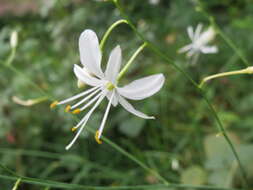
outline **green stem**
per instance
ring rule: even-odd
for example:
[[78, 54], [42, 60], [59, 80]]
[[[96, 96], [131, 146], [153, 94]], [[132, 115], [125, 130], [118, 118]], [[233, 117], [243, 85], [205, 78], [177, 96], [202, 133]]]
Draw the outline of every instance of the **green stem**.
[[5, 64], [9, 66], [10, 65], [11, 65], [15, 57], [16, 53], [16, 48], [15, 47], [11, 49], [11, 51], [10, 55], [7, 60]]
[[199, 88], [203, 88], [202, 87], [206, 82], [215, 78], [218, 78], [228, 76], [242, 74], [251, 74], [250, 70], [251, 68], [252, 67], [248, 67], [248, 68], [240, 70], [227, 72], [220, 73], [212, 75], [209, 76], [204, 78], [201, 82], [199, 86]]
[[[128, 152], [123, 149], [113, 142], [111, 141], [107, 138], [103, 136], [101, 136], [101, 139], [116, 150], [134, 162], [142, 168], [151, 174], [152, 174], [158, 178], [156, 179], [158, 179], [163, 182], [163, 183], [167, 185], [170, 184], [166, 179], [162, 177], [159, 173], [151, 168], [150, 168], [144, 163], [138, 159]], [[95, 130], [91, 129], [92, 128], [87, 127], [87, 130], [92, 133], [94, 134], [96, 133]]]
[[119, 20], [112, 24], [108, 29], [104, 35], [100, 43], [100, 48], [102, 52], [103, 52], [105, 44], [110, 34], [116, 26], [117, 26], [124, 23], [127, 24], [127, 21], [122, 19], [120, 20]]
[[[127, 186], [114, 186], [116, 187], [110, 186], [90, 186], [74, 184], [64, 183], [55, 181], [39, 179], [27, 177], [23, 177], [22, 180], [23, 183], [44, 186], [49, 186], [52, 188], [68, 189], [87, 190], [87, 189], [92, 190], [134, 190], [138, 189], [139, 190], [145, 190], [166, 189], [172, 189], [176, 188], [185, 189], [209, 190], [239, 190], [237, 189], [220, 187], [208, 186], [202, 185], [202, 186], [183, 184], [171, 184], [167, 185], [161, 184], [151, 185], [147, 185]], [[17, 177], [2, 175], [0, 175], [1, 179], [14, 181], [18, 179]]]
[[218, 115], [213, 106], [208, 99], [205, 93], [191, 77], [191, 76], [178, 66], [171, 60], [168, 58], [166, 54], [162, 52], [159, 48], [152, 43], [146, 40], [146, 39], [136, 28], [129, 18], [120, 5], [118, 0], [114, 0], [115, 5], [123, 17], [127, 20], [129, 25], [136, 34], [138, 36], [145, 42], [146, 42], [148, 47], [155, 53], [161, 57], [165, 61], [169, 64], [171, 64], [175, 69], [183, 74], [196, 88], [207, 104], [217, 122], [218, 126], [218, 129], [223, 135], [234, 155], [238, 163], [242, 177], [243, 183], [247, 185], [247, 180], [246, 173], [242, 165], [238, 155], [231, 141], [227, 135], [225, 131], [224, 127]]
[[117, 82], [119, 82], [119, 81], [123, 76], [129, 68], [130, 66], [138, 55], [147, 45], [147, 44], [145, 41], [136, 51], [132, 56], [124, 67], [120, 72], [117, 78]]
[[11, 189], [13, 190], [17, 190], [18, 187], [21, 181], [21, 178], [18, 178], [13, 188]]

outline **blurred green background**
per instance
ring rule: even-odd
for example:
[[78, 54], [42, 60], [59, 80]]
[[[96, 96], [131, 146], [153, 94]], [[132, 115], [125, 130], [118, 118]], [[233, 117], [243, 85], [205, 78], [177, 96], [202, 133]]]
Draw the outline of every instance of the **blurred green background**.
[[[84, 131], [78, 141], [68, 152], [64, 147], [71, 141], [74, 135], [70, 130], [76, 122], [76, 118], [64, 112], [64, 107], [50, 110], [50, 100], [29, 106], [20, 105], [20, 100], [32, 100], [45, 97], [41, 90], [54, 99], [60, 100], [82, 91], [75, 86], [77, 81], [72, 71], [73, 65], [79, 63], [78, 38], [82, 31], [89, 28], [95, 30], [100, 39], [111, 24], [122, 17], [111, 2], [84, 0], [43, 0], [39, 1], [25, 0], [0, 0], [0, 70], [0, 162], [20, 175], [69, 183], [99, 186], [118, 186], [162, 183], [153, 174], [144, 170], [131, 160], [106, 143], [99, 145], [95, 142], [93, 134]], [[226, 187], [242, 187], [238, 166], [227, 144], [222, 137], [216, 137], [217, 131], [216, 121], [204, 101], [189, 81], [180, 73], [147, 48], [138, 57], [122, 81], [122, 85], [146, 75], [162, 72], [166, 77], [166, 83], [160, 92], [148, 99], [132, 103], [143, 112], [156, 117], [153, 121], [144, 120], [131, 115], [119, 106], [110, 110], [104, 133], [106, 137], [158, 172], [170, 182], [200, 185], [208, 184]], [[196, 11], [197, 3], [193, 0], [162, 0], [158, 1], [138, 0], [123, 0], [122, 5], [140, 32], [157, 45], [178, 65], [187, 71], [196, 81], [200, 81], [203, 77], [216, 73], [244, 68], [243, 63], [238, 56], [218, 34], [213, 43], [219, 47], [219, 54], [201, 55], [196, 65], [190, 66], [184, 54], [178, 54], [177, 50], [190, 42], [186, 32], [187, 25], [195, 26], [199, 23], [209, 26], [208, 19], [200, 12]], [[253, 112], [252, 76], [241, 75], [214, 80], [207, 84], [205, 88], [239, 154], [252, 186], [253, 172]], [[207, 9], [215, 18], [222, 31], [231, 39], [251, 63], [253, 58], [253, 3], [249, 0], [211, 0], [203, 2]], [[123, 51], [123, 65], [127, 61], [142, 42], [127, 25], [120, 25], [112, 33], [106, 45], [105, 58], [118, 43]], [[11, 51], [9, 40], [12, 30], [18, 31], [19, 39], [16, 55], [11, 68], [4, 65]], [[97, 129], [101, 121], [106, 105], [105, 101], [92, 116], [88, 124], [90, 128]], [[0, 178], [0, 189], [11, 189], [15, 182]], [[45, 187], [21, 183], [19, 189], [44, 189]], [[9, 175], [3, 169], [0, 175]], [[37, 87], [30, 83], [35, 83]]]

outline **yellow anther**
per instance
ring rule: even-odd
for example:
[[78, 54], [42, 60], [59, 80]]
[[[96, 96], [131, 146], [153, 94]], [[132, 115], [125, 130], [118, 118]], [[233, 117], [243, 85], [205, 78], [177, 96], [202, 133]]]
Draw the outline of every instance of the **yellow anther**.
[[71, 130], [73, 132], [77, 130], [77, 127], [72, 127]]
[[78, 114], [82, 111], [80, 109], [76, 109], [71, 113], [76, 114]]
[[99, 138], [99, 131], [97, 131], [96, 130], [95, 139], [98, 144], [102, 144], [102, 142]]
[[50, 106], [51, 109], [55, 108], [59, 102], [57, 101], [55, 101], [51, 103]]
[[110, 82], [109, 81], [106, 85], [106, 88], [110, 91], [111, 91], [116, 87]]
[[69, 106], [68, 104], [65, 108], [65, 112], [69, 112], [71, 108], [70, 104]]

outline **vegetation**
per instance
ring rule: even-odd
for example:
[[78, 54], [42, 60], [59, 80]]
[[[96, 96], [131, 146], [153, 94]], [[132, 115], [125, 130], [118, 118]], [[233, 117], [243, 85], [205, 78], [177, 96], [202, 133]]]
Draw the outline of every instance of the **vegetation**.
[[[31, 1], [15, 0], [8, 6], [15, 6], [8, 12], [1, 12], [0, 51], [0, 89], [1, 94], [0, 109], [0, 189], [79, 189], [150, 189], [154, 190], [167, 189], [245, 189], [252, 186], [253, 172], [253, 120], [251, 112], [253, 110], [252, 75], [242, 74], [213, 79], [205, 83], [200, 89], [199, 85], [204, 78], [214, 74], [244, 69], [251, 65], [253, 46], [252, 24], [253, 18], [253, 5], [250, 0], [204, 1], [166, 0], [154, 1], [120, 0], [109, 1], [62, 0], [42, 1], [38, 4]], [[123, 64], [127, 63], [136, 50], [146, 41], [146, 46], [138, 55], [119, 84], [124, 85], [136, 79], [150, 74], [163, 73], [166, 78], [165, 85], [157, 94], [145, 100], [131, 102], [137, 108], [147, 114], [156, 116], [156, 120], [145, 120], [130, 114], [119, 106], [112, 107], [103, 134], [103, 144], [99, 145], [94, 138], [94, 133], [100, 125], [106, 106], [105, 100], [92, 116], [86, 129], [71, 149], [66, 152], [65, 147], [72, 139], [74, 135], [70, 130], [82, 116], [65, 113], [63, 107], [50, 110], [51, 101], [64, 99], [84, 90], [77, 88], [77, 80], [73, 72], [73, 65], [79, 63], [78, 37], [84, 29], [93, 29], [101, 39], [110, 26], [120, 19], [125, 19], [127, 23], [122, 23], [113, 29], [104, 45], [103, 69], [112, 49], [119, 44], [123, 52]], [[191, 25], [195, 28], [201, 22], [206, 30], [210, 25], [215, 29], [217, 34], [213, 42], [220, 50], [215, 54], [201, 54], [194, 65], [184, 54], [179, 54], [178, 50], [190, 42], [186, 28]], [[18, 43], [16, 48], [10, 45], [10, 37], [13, 31], [18, 32]], [[2, 7], [9, 1], [3, 1]]]

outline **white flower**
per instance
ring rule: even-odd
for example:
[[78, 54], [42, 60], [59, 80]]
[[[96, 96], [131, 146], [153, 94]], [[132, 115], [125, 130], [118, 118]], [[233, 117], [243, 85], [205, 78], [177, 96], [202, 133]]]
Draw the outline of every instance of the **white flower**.
[[156, 74], [136, 80], [123, 87], [117, 87], [117, 78], [121, 64], [121, 51], [120, 46], [115, 47], [110, 55], [105, 72], [102, 72], [101, 65], [101, 55], [98, 38], [92, 30], [85, 30], [81, 35], [79, 39], [79, 46], [81, 63], [85, 69], [84, 69], [77, 65], [74, 65], [74, 72], [77, 78], [88, 85], [93, 87], [81, 93], [60, 102], [54, 102], [51, 107], [62, 104], [65, 104], [78, 99], [80, 100], [72, 106], [68, 105], [65, 110], [68, 111], [73, 110], [72, 113], [79, 113], [94, 104], [91, 108], [76, 126], [72, 128], [74, 130], [79, 129], [76, 135], [69, 145], [65, 149], [69, 149], [77, 139], [88, 121], [91, 115], [106, 96], [109, 101], [98, 131], [95, 136], [98, 143], [102, 143], [100, 139], [111, 105], [116, 106], [119, 104], [129, 112], [139, 117], [146, 119], [154, 119], [154, 116], [149, 116], [135, 109], [126, 99], [136, 100], [140, 100], [151, 96], [160, 90], [164, 83], [165, 78], [164, 78], [163, 74]]
[[218, 53], [218, 48], [215, 46], [209, 46], [208, 43], [213, 40], [215, 36], [215, 32], [213, 28], [211, 27], [210, 27], [205, 31], [201, 33], [202, 28], [203, 26], [202, 24], [198, 24], [196, 29], [194, 33], [193, 28], [194, 27], [190, 26], [187, 29], [187, 31], [189, 36], [192, 42], [192, 43], [189, 44], [181, 48], [178, 52], [181, 53], [187, 52], [187, 57], [191, 57], [194, 55], [198, 55], [199, 53], [208, 54]]

